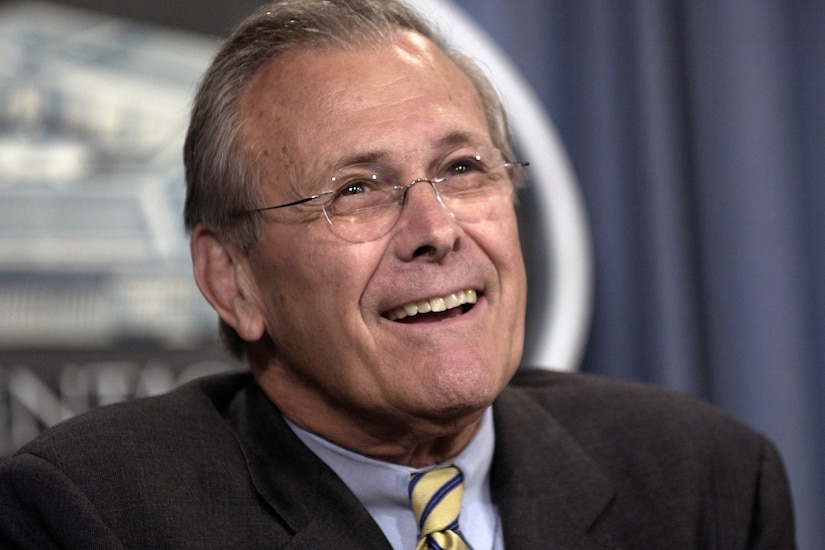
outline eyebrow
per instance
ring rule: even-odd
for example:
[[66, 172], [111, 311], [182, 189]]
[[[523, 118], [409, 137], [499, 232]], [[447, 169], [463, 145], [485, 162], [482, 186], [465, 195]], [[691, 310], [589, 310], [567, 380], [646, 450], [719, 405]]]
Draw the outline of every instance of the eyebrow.
[[390, 156], [389, 152], [383, 151], [367, 151], [369, 152], [358, 153], [344, 158], [339, 162], [335, 163], [335, 168], [342, 168], [359, 164], [365, 164], [376, 163]]
[[[455, 147], [467, 145], [484, 145], [486, 140], [480, 139], [478, 135], [467, 131], [453, 131], [435, 141], [434, 146], [435, 149], [440, 149], [448, 146]], [[364, 164], [377, 163], [390, 157], [392, 153], [382, 150], [374, 150], [355, 154], [344, 158], [339, 162], [335, 163], [336, 167], [341, 168], [358, 164]]]
[[435, 142], [439, 147], [450, 146], [477, 145], [485, 145], [485, 140], [481, 139], [477, 134], [465, 131], [453, 131]]

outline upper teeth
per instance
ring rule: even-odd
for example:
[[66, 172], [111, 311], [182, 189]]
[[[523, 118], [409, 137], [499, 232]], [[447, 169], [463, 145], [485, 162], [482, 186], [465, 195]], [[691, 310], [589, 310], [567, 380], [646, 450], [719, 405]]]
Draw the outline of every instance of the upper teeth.
[[458, 307], [464, 304], [475, 304], [477, 300], [477, 292], [471, 288], [444, 296], [409, 303], [390, 311], [387, 315], [389, 319], [393, 321], [416, 315], [420, 313], [441, 312]]

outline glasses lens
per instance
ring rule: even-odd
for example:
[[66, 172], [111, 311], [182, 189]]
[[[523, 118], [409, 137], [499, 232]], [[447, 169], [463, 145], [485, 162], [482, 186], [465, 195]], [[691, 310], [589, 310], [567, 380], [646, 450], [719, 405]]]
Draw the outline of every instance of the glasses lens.
[[443, 179], [438, 188], [444, 203], [458, 219], [472, 222], [487, 219], [499, 209], [502, 203], [510, 199], [513, 187], [505, 166], [505, 161], [500, 151], [494, 148], [479, 147], [459, 149], [447, 156], [439, 165], [436, 176]]
[[379, 238], [390, 229], [397, 219], [400, 206], [395, 177], [389, 170], [379, 165], [367, 164], [357, 164], [343, 169], [336, 173], [331, 182], [333, 191], [324, 205], [325, 216], [331, 225], [333, 232], [343, 239], [353, 242], [363, 242]]
[[[411, 185], [428, 182], [432, 180], [416, 180], [407, 186], [399, 185], [397, 177], [388, 168], [372, 164], [358, 164], [341, 170], [332, 178], [331, 185], [333, 191], [324, 205], [324, 212], [333, 232], [343, 239], [352, 242], [364, 242], [377, 239], [389, 232], [399, 218], [404, 203], [402, 199]], [[466, 147], [451, 152], [438, 163], [432, 181], [445, 207], [459, 220], [473, 222], [488, 219], [500, 211], [501, 205], [511, 199], [513, 188], [502, 153], [497, 148], [477, 147]]]

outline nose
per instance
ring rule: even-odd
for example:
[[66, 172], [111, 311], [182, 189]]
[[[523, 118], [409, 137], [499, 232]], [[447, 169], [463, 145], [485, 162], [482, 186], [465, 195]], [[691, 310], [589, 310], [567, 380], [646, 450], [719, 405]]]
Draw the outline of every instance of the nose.
[[[395, 242], [398, 256], [405, 261], [411, 261], [421, 257], [433, 261], [440, 261], [459, 246], [463, 235], [463, 230], [453, 215], [443, 202], [437, 187], [438, 180], [419, 178], [406, 185], [402, 200], [403, 208], [399, 222], [396, 227]], [[424, 182], [428, 185], [417, 185]]]
[[402, 188], [404, 191], [401, 198], [401, 202], [405, 205], [407, 201], [407, 197], [411, 189], [418, 183], [427, 183], [432, 189], [436, 198], [443, 208], [447, 209], [447, 208], [443, 201], [437, 186], [443, 179], [439, 179], [417, 178]]

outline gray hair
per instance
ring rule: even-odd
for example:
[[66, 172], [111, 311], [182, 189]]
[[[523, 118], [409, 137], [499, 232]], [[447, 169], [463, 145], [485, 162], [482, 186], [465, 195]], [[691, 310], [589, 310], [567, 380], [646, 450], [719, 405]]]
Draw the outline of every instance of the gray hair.
[[[256, 159], [250, 157], [243, 137], [240, 102], [247, 85], [262, 65], [283, 52], [299, 49], [317, 49], [331, 47], [349, 49], [387, 42], [399, 29], [415, 31], [436, 43], [471, 80], [480, 95], [493, 144], [512, 157], [506, 117], [496, 90], [478, 65], [470, 58], [456, 51], [447, 50], [435, 32], [423, 18], [408, 7], [395, 0], [282, 0], [265, 5], [240, 24], [220, 48], [205, 74], [195, 97], [183, 153], [186, 173], [186, 198], [184, 208], [184, 224], [188, 233], [200, 223], [219, 231], [244, 251], [260, 238], [260, 216], [239, 214], [260, 206], [260, 168]], [[247, 345], [229, 325], [221, 321], [220, 328], [223, 342], [234, 356], [244, 357]]]

